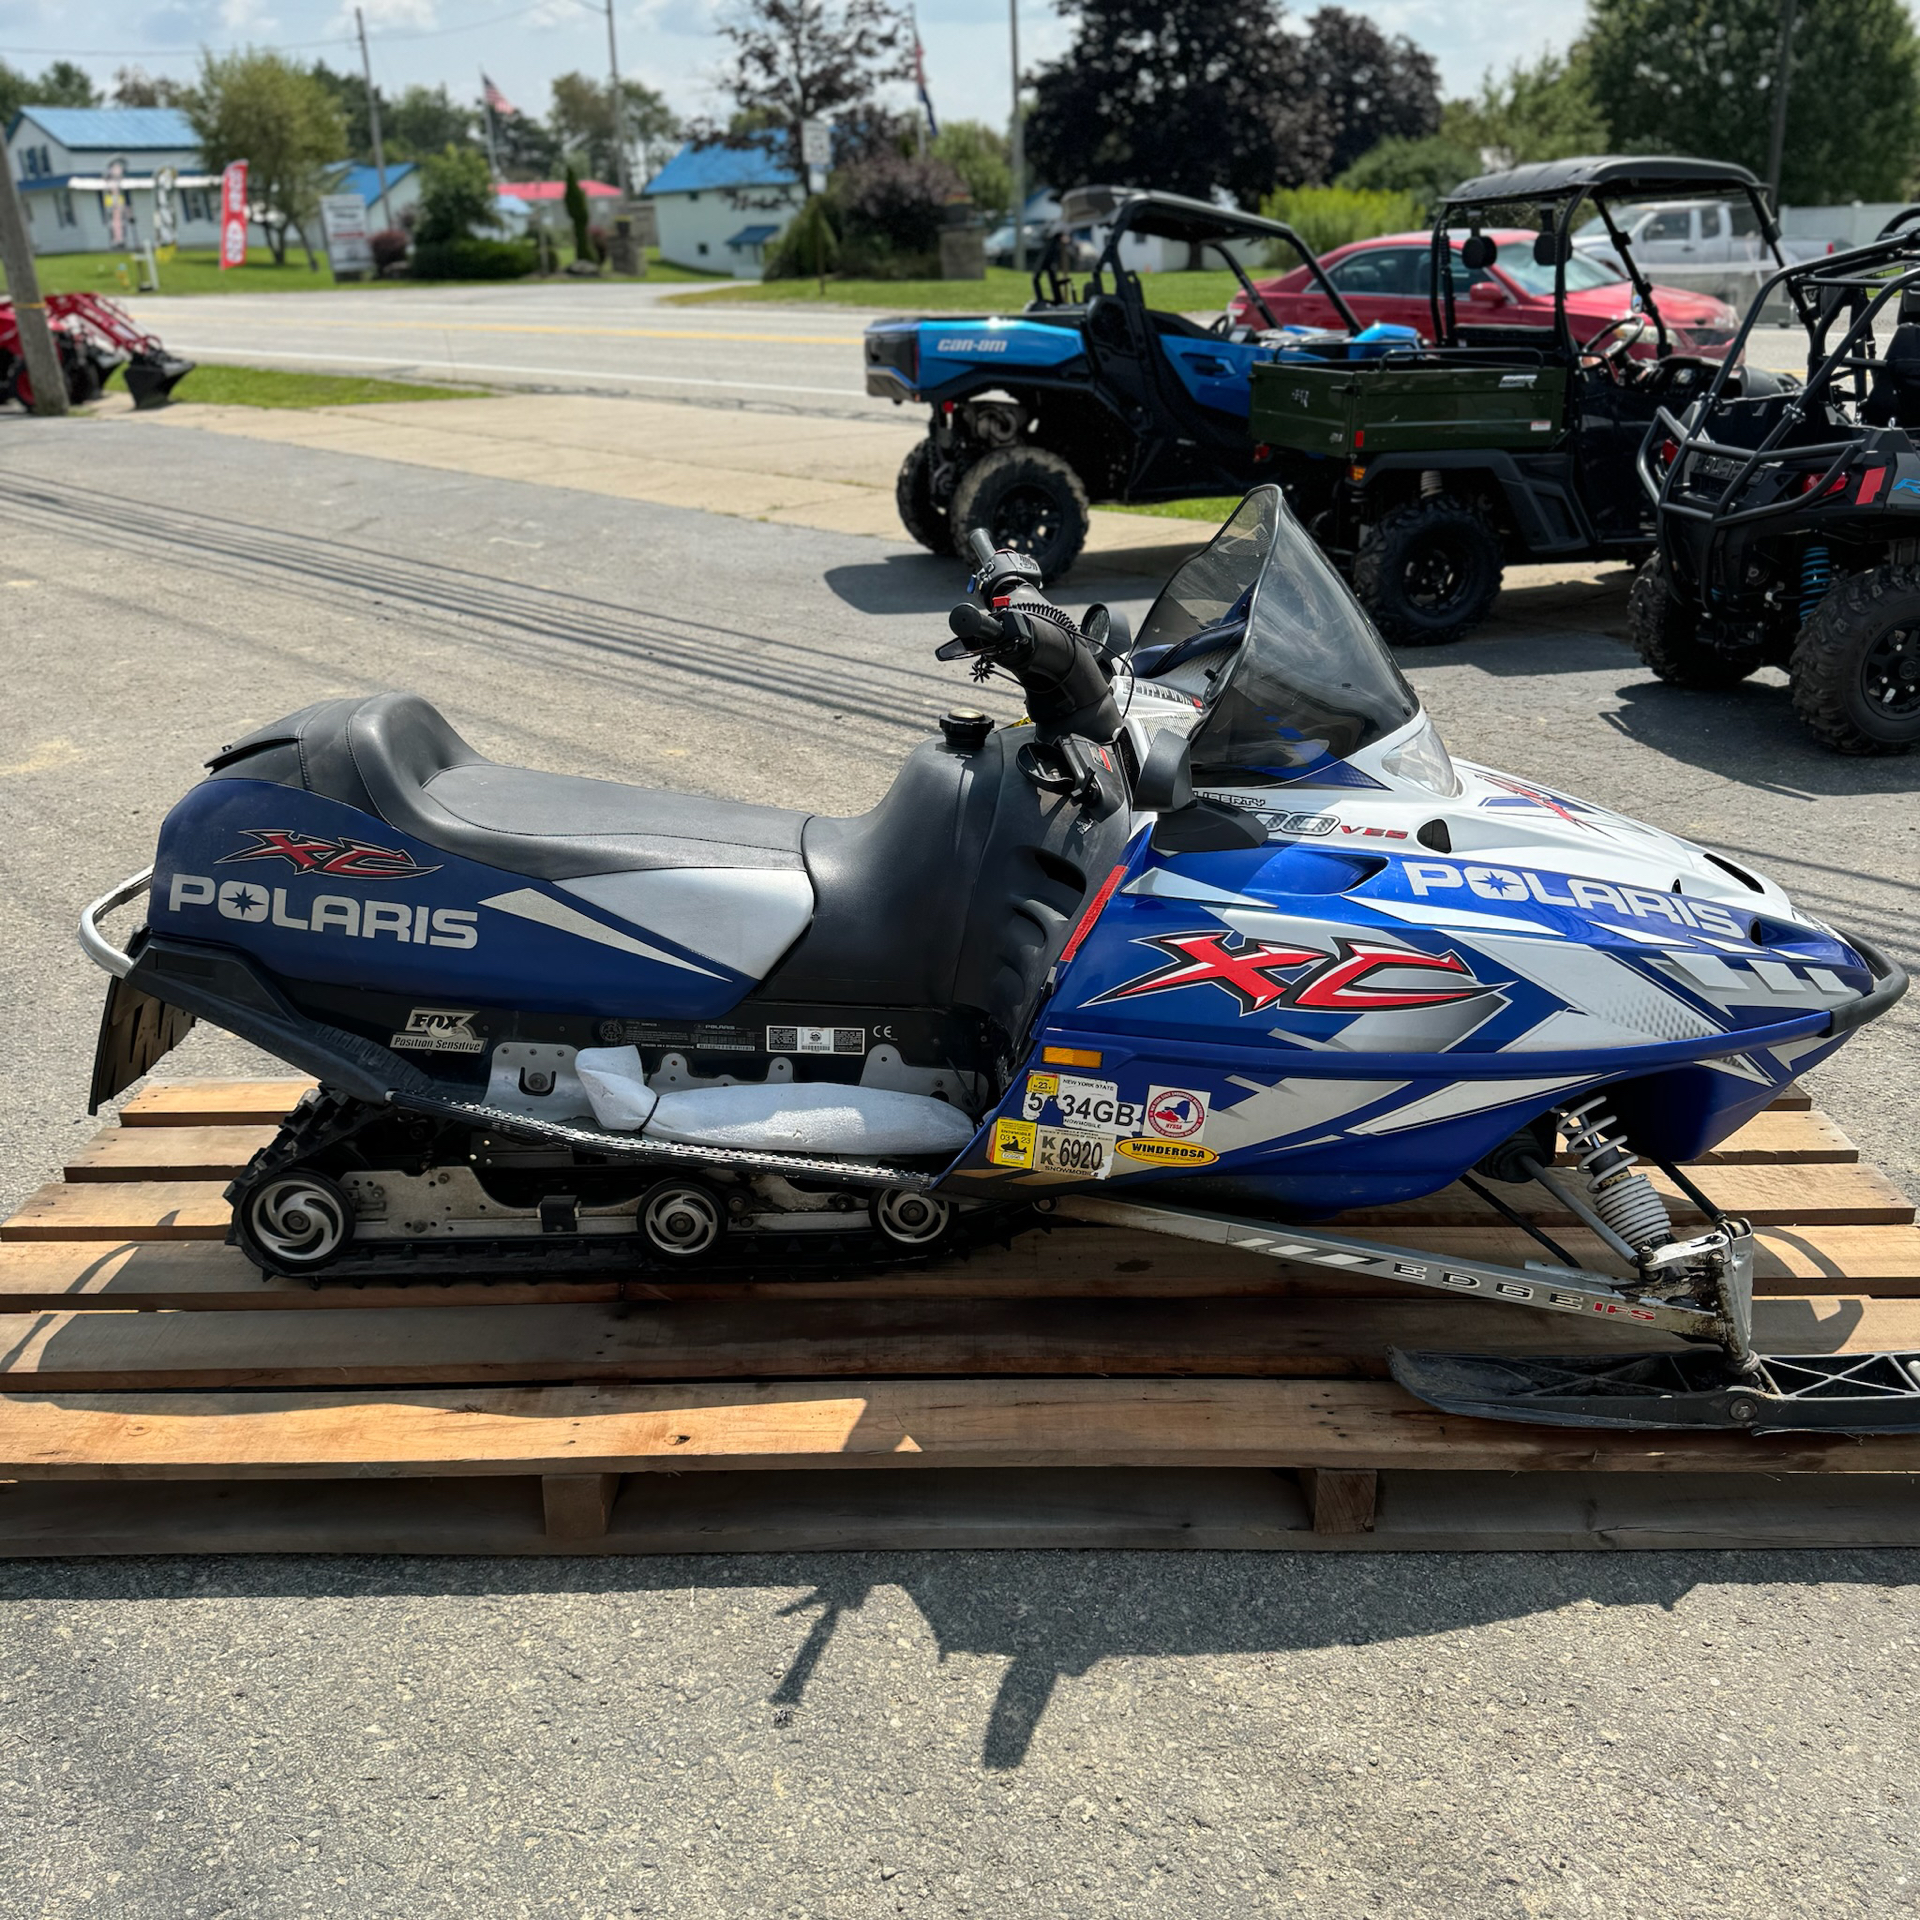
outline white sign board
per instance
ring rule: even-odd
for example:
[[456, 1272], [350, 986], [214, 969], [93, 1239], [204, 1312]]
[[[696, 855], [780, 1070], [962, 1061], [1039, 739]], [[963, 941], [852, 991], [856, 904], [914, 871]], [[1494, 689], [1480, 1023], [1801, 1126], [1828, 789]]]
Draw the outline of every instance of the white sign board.
[[801, 123], [801, 156], [804, 164], [809, 168], [830, 166], [831, 161], [831, 128], [825, 120], [809, 119]]
[[368, 230], [366, 201], [358, 193], [324, 196], [321, 201], [321, 213], [330, 265], [336, 276], [348, 273], [371, 272], [374, 263]]

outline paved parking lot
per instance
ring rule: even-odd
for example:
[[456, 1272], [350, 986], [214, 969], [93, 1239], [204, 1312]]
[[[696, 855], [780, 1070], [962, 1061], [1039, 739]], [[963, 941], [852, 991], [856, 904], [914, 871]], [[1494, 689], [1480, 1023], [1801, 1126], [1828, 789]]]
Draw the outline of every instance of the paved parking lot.
[[[1013, 1554], [513, 1563], [295, 1559], [0, 1564], [0, 1870], [22, 1915], [331, 1916], [1058, 1914], [1564, 1917], [1875, 1916], [1920, 1910], [1911, 1785], [1920, 1558], [1901, 1553], [1373, 1558]], [[136, 419], [47, 423], [0, 419], [0, 663], [9, 690], [0, 759], [0, 860], [10, 911], [0, 984], [15, 1030], [0, 1064], [0, 1206], [12, 1206], [88, 1132], [83, 1091], [101, 985], [71, 944], [78, 905], [149, 856], [159, 816], [224, 740], [320, 695], [402, 685], [426, 692], [481, 749], [508, 760], [838, 812], [869, 805], [928, 718], [970, 689], [931, 659], [957, 570], [898, 542]], [[1622, 572], [1518, 576], [1480, 638], [1405, 662], [1456, 751], [1645, 815], [1772, 870], [1819, 913], [1916, 959], [1916, 761], [1836, 761], [1803, 740], [1777, 674], [1716, 697], [1660, 688], [1625, 649]], [[1915, 1017], [1903, 1007], [1821, 1073], [1820, 1100], [1901, 1182], [1920, 1176]], [[1094, 561], [1064, 597], [1144, 605], [1150, 581]], [[245, 1071], [246, 1050], [202, 1031], [179, 1059], [195, 1072]]]

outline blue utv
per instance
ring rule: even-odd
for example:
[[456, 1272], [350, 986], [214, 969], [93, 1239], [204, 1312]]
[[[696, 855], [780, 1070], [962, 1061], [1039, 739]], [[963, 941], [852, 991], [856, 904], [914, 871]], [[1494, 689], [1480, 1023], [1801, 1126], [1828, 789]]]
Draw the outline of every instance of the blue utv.
[[[972, 533], [1031, 556], [1048, 582], [1069, 569], [1087, 537], [1090, 500], [1138, 504], [1242, 493], [1265, 479], [1310, 499], [1324, 492], [1312, 456], [1256, 443], [1248, 432], [1252, 366], [1261, 360], [1347, 357], [1411, 343], [1406, 328], [1363, 328], [1302, 239], [1284, 223], [1168, 193], [1089, 186], [1065, 195], [1059, 233], [1091, 228], [1106, 235], [1093, 272], [1078, 290], [1060, 266], [1058, 235], [1033, 275], [1034, 299], [1019, 316], [888, 319], [869, 326], [864, 341], [867, 392], [930, 407], [929, 435], [908, 454], [896, 482], [900, 518], [911, 537], [932, 552], [968, 557]], [[1148, 305], [1139, 274], [1124, 262], [1141, 251], [1135, 235], [1213, 252], [1232, 271], [1267, 328], [1235, 327], [1224, 313], [1207, 325]], [[1305, 264], [1346, 328], [1319, 332], [1280, 328], [1248, 278], [1241, 254], [1257, 257], [1279, 243]]]

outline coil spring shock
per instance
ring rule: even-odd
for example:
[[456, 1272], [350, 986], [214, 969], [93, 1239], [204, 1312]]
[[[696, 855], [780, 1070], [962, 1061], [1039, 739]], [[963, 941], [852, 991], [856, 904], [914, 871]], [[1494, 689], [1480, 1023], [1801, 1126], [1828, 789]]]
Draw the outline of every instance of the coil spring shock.
[[1627, 1147], [1615, 1117], [1604, 1111], [1605, 1097], [1596, 1097], [1579, 1106], [1560, 1110], [1560, 1119], [1570, 1148], [1589, 1187], [1595, 1211], [1615, 1233], [1645, 1255], [1674, 1238], [1665, 1202], [1645, 1174], [1636, 1170], [1639, 1157]]
[[1802, 554], [1799, 590], [1799, 618], [1804, 623], [1830, 588], [1833, 578], [1831, 549], [1823, 543], [1810, 543]]

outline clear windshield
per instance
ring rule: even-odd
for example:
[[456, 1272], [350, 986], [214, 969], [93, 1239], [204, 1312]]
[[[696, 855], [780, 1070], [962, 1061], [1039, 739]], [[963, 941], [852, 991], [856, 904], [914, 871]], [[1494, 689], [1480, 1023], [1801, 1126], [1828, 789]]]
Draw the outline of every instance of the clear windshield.
[[[1535, 259], [1532, 240], [1500, 242], [1497, 251], [1497, 263], [1501, 271], [1530, 294], [1552, 297], [1555, 285], [1555, 268], [1551, 265], [1542, 265]], [[1617, 271], [1576, 250], [1566, 261], [1566, 287], [1569, 294], [1621, 283], [1622, 277]]]
[[1132, 658], [1135, 673], [1150, 680], [1178, 675], [1182, 687], [1194, 686], [1204, 714], [1192, 737], [1192, 777], [1201, 786], [1255, 786], [1300, 781], [1403, 726], [1419, 712], [1419, 702], [1354, 597], [1285, 505], [1276, 486], [1250, 492], [1214, 542], [1175, 573], [1146, 618]]

